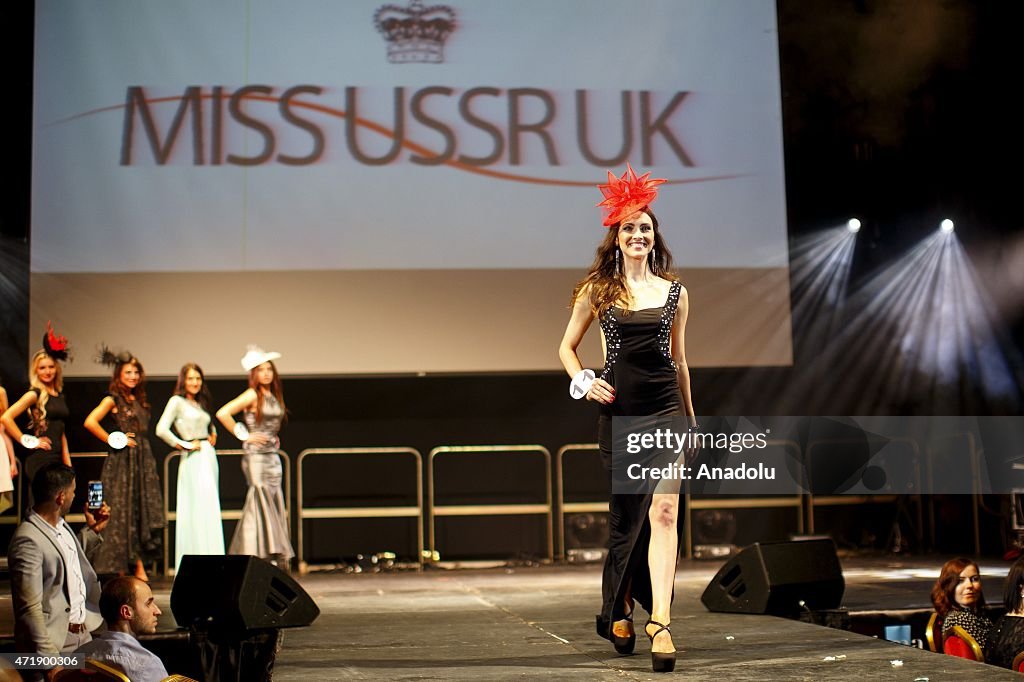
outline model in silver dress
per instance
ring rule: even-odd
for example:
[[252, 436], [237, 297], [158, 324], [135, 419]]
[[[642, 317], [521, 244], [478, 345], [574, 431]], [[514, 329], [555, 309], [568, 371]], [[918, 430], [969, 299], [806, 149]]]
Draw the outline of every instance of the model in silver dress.
[[[217, 412], [218, 420], [242, 441], [245, 453], [242, 466], [249, 486], [241, 518], [229, 547], [228, 554], [248, 554], [258, 556], [286, 566], [294, 554], [291, 543], [282, 487], [283, 469], [278, 451], [279, 443], [278, 433], [286, 413], [280, 379], [273, 361], [281, 356], [277, 353], [268, 353], [252, 346], [242, 361], [243, 368], [249, 370], [249, 388]], [[233, 415], [244, 412], [244, 425], [234, 420]]]

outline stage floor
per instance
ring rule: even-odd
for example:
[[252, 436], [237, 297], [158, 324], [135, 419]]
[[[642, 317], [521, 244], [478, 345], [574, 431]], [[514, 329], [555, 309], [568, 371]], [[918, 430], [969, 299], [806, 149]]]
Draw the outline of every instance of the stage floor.
[[[651, 672], [648, 640], [638, 640], [635, 656], [620, 656], [594, 632], [594, 615], [600, 603], [600, 569], [599, 565], [449, 570], [371, 574], [312, 573], [299, 579], [323, 611], [313, 626], [284, 631], [284, 645], [274, 670], [275, 681], [387, 679], [392, 680], [505, 680], [509, 679], [620, 680], [666, 679]], [[678, 571], [673, 616], [674, 641], [680, 653], [675, 673], [691, 680], [813, 680], [836, 679], [883, 680], [1012, 680], [1021, 678], [1004, 670], [840, 630], [775, 617], [708, 613], [698, 600], [720, 563], [683, 561]], [[904, 559], [842, 559], [847, 586], [844, 605], [852, 610], [930, 609], [927, 595], [942, 558]], [[993, 561], [981, 564], [989, 600], [998, 600], [1007, 564]], [[170, 582], [154, 583], [163, 615], [161, 631], [175, 627], [169, 608]], [[8, 588], [0, 606], [0, 632], [14, 630]]]

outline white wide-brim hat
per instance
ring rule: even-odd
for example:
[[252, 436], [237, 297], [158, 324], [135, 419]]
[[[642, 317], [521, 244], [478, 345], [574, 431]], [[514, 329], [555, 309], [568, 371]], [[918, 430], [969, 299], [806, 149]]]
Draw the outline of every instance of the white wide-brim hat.
[[268, 352], [255, 345], [250, 345], [246, 353], [241, 360], [241, 364], [245, 371], [249, 371], [266, 362], [275, 360], [280, 358], [281, 354], [277, 352]]

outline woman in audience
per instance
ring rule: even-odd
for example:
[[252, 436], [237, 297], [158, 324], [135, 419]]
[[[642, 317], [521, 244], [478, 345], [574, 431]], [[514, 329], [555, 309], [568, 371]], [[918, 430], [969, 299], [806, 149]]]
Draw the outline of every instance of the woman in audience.
[[984, 652], [992, 624], [985, 614], [984, 610], [985, 604], [978, 566], [973, 560], [961, 557], [948, 560], [943, 566], [931, 594], [932, 601], [939, 616], [943, 619], [942, 634], [944, 638], [949, 635], [954, 626], [960, 626], [973, 637]]
[[1004, 589], [1004, 604], [1008, 612], [997, 620], [990, 632], [986, 649], [986, 662], [1003, 667], [1010, 668], [1015, 656], [1024, 651], [1024, 556], [1021, 556], [1012, 566], [1007, 576]]

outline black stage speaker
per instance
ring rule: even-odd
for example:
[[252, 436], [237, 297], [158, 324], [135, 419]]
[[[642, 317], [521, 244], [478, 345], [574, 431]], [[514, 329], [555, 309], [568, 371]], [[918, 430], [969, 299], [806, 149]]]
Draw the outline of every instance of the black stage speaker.
[[258, 629], [308, 626], [318, 617], [320, 610], [308, 593], [290, 576], [269, 562], [253, 556], [184, 555], [171, 592], [171, 610], [179, 626], [186, 627], [196, 626], [200, 629], [238, 632]]
[[701, 601], [709, 611], [720, 612], [766, 614], [793, 617], [805, 610], [813, 611], [839, 608], [843, 596], [845, 585], [834, 542], [830, 539], [803, 541], [756, 543], [741, 550], [722, 567], [703, 593]]

